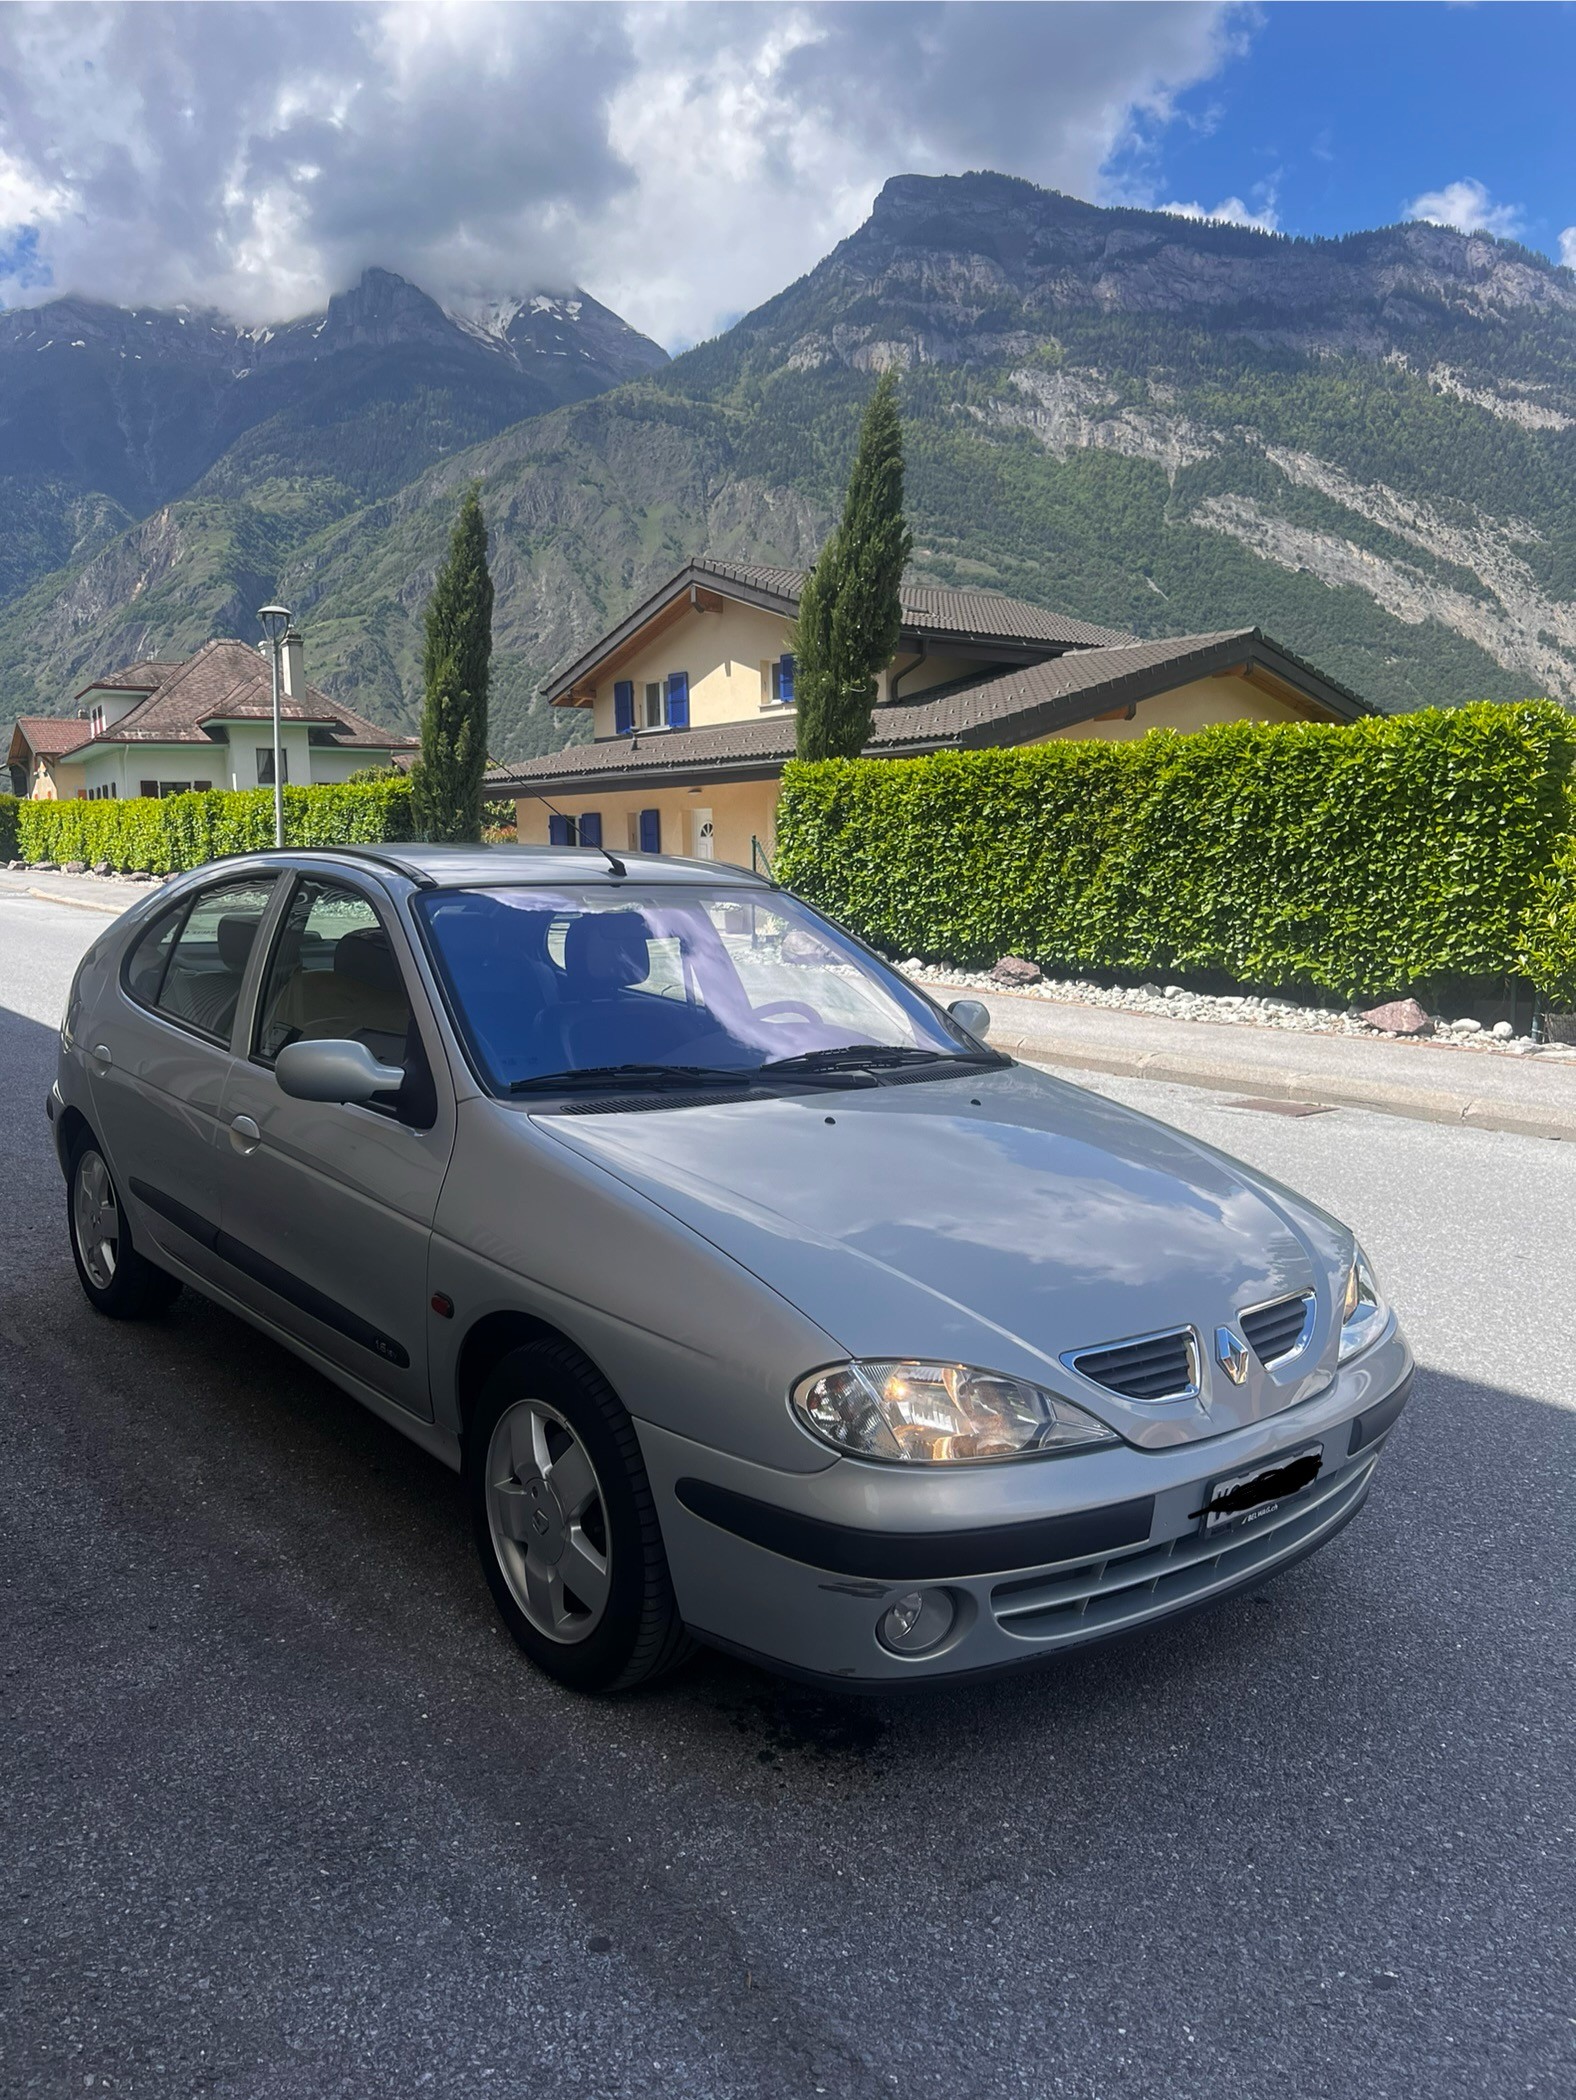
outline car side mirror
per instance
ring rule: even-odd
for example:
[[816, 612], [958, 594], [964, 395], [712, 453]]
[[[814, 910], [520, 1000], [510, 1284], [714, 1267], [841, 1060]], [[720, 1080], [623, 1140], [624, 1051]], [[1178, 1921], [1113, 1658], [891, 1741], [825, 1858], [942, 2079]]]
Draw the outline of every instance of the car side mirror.
[[402, 1069], [382, 1065], [365, 1045], [349, 1039], [301, 1040], [280, 1050], [273, 1069], [282, 1092], [300, 1100], [334, 1103], [366, 1103], [376, 1095], [398, 1089], [406, 1078]]
[[981, 1001], [970, 999], [961, 999], [950, 1004], [947, 1009], [950, 1016], [968, 1033], [982, 1042], [988, 1037], [992, 1019], [989, 1008]]

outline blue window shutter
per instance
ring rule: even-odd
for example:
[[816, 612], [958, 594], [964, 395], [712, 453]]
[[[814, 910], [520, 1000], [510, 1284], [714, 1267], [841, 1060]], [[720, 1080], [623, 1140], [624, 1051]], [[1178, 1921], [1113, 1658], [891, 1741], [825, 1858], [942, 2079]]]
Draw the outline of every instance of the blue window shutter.
[[615, 733], [621, 735], [632, 734], [635, 726], [634, 709], [634, 683], [628, 680], [615, 681], [614, 690], [614, 719]]
[[784, 653], [779, 661], [780, 699], [783, 704], [791, 704], [794, 699], [794, 679], [795, 661], [792, 653]]
[[658, 809], [647, 809], [639, 813], [639, 842], [641, 852], [656, 854], [661, 853], [661, 815]]
[[549, 819], [549, 841], [551, 845], [566, 846], [575, 844], [575, 829], [573, 820], [566, 816], [551, 812]]
[[687, 672], [680, 671], [669, 673], [667, 681], [667, 723], [670, 728], [685, 729], [689, 726], [689, 684]]
[[577, 829], [579, 844], [584, 847], [602, 847], [602, 820], [600, 812], [586, 811], [579, 816]]

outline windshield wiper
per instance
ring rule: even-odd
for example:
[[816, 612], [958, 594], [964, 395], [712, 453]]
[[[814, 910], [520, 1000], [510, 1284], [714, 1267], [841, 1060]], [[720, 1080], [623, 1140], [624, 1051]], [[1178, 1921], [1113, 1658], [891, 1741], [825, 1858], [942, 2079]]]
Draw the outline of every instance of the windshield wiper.
[[782, 1074], [869, 1070], [923, 1063], [1004, 1063], [1009, 1061], [999, 1052], [985, 1050], [952, 1052], [902, 1046], [844, 1045], [769, 1061], [760, 1068], [762, 1074]]
[[630, 1062], [525, 1076], [510, 1083], [509, 1093], [568, 1091], [580, 1086], [615, 1086], [676, 1085], [692, 1091], [698, 1082], [746, 1085], [757, 1075], [750, 1069]]

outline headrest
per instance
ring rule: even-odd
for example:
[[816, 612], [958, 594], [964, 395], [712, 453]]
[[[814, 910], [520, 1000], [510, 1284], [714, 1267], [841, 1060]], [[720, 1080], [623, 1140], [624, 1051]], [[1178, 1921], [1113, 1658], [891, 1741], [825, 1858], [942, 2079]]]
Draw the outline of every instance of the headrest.
[[366, 986], [383, 993], [403, 993], [403, 985], [397, 962], [386, 935], [380, 928], [366, 927], [350, 930], [339, 938], [334, 951], [333, 973], [338, 978]]
[[564, 940], [564, 975], [589, 989], [627, 987], [644, 981], [650, 974], [651, 965], [645, 921], [633, 911], [587, 912], [570, 921]]
[[227, 970], [238, 975], [244, 971], [260, 924], [259, 918], [237, 915], [225, 916], [219, 919], [216, 931], [217, 946], [221, 960]]

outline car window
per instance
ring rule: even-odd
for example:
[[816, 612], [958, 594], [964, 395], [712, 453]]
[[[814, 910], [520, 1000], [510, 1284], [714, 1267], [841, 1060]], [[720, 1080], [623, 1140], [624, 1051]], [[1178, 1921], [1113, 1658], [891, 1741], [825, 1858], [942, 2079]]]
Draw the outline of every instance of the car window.
[[371, 903], [357, 891], [335, 883], [311, 879], [298, 884], [276, 942], [260, 1008], [255, 1047], [258, 1056], [270, 1063], [286, 1045], [303, 1040], [346, 1039], [361, 1042], [384, 1064], [403, 1067], [412, 1026], [411, 1006], [394, 949]]
[[230, 883], [200, 892], [179, 915], [155, 922], [133, 951], [125, 980], [131, 995], [173, 1020], [223, 1042], [229, 1037], [250, 952], [273, 893], [274, 877]]
[[458, 1019], [491, 1083], [501, 1091], [543, 1075], [629, 1064], [690, 1065], [750, 1072], [778, 1060], [870, 1047], [922, 1059], [978, 1050], [900, 977], [799, 902], [776, 891], [767, 897], [696, 886], [628, 886], [579, 892], [530, 887], [427, 892], [416, 905], [431, 935]]

